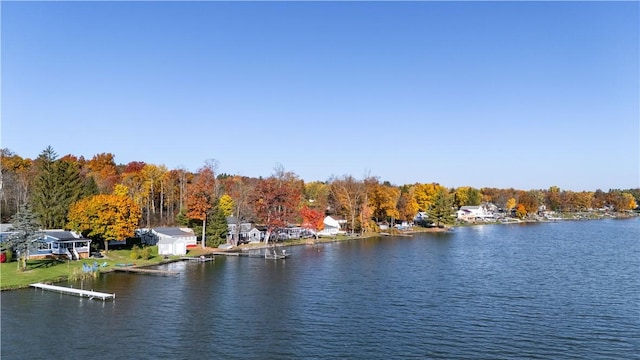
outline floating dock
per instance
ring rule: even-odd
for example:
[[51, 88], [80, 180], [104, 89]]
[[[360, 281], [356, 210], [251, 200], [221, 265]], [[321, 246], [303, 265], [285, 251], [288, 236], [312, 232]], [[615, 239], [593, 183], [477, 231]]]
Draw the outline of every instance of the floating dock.
[[82, 297], [87, 297], [91, 299], [102, 299], [103, 301], [109, 299], [115, 299], [115, 294], [111, 294], [93, 291], [91, 290], [85, 290], [65, 287], [45, 284], [41, 283], [34, 283], [29, 286], [45, 290], [53, 291], [65, 294], [74, 295]]

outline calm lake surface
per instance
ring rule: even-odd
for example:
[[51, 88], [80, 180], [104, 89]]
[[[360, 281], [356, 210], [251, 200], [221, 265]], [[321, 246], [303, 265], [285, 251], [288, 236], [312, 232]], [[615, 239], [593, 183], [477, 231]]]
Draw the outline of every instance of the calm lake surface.
[[398, 238], [389, 237], [286, 248], [293, 255], [284, 261], [255, 258], [218, 257], [214, 263], [174, 263], [160, 268], [179, 271], [179, 275], [167, 277], [108, 273], [91, 282], [63, 284], [116, 294], [115, 301], [92, 300], [32, 289], [1, 293], [1, 359], [196, 359], [207, 358], [236, 359], [295, 359], [306, 358], [387, 359], [391, 358], [444, 359], [640, 359], [640, 218], [624, 220], [604, 220], [515, 225], [494, 225], [459, 228], [448, 234], [427, 234]]

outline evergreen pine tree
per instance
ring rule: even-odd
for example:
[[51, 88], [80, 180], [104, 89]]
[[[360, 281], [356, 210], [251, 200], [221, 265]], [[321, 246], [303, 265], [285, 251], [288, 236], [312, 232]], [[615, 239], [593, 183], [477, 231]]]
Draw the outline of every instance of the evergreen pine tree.
[[29, 248], [32, 242], [38, 239], [42, 234], [39, 230], [39, 225], [36, 217], [32, 212], [28, 204], [23, 204], [15, 215], [12, 220], [12, 228], [13, 233], [8, 238], [7, 243], [8, 247], [13, 251], [13, 253], [18, 255], [18, 268], [25, 271]]
[[85, 196], [84, 192], [85, 188], [85, 182], [80, 173], [80, 169], [77, 163], [66, 161], [56, 161], [56, 180], [55, 184], [56, 188], [56, 192], [60, 194], [58, 201], [59, 205], [54, 218], [54, 228], [63, 228], [66, 223], [67, 217], [71, 204], [79, 200]]
[[209, 215], [210, 221], [208, 221], [206, 231], [207, 235], [206, 244], [209, 247], [217, 247], [222, 244], [226, 243], [226, 239], [228, 228], [226, 220], [225, 211], [220, 205], [219, 207], [219, 201], [216, 201]]
[[36, 160], [36, 164], [38, 171], [37, 175], [34, 180], [32, 189], [31, 200], [33, 211], [37, 216], [42, 227], [47, 229], [64, 228], [70, 205], [75, 202], [84, 197], [85, 187], [84, 181], [80, 173], [79, 166], [74, 162], [57, 160], [57, 155], [51, 146], [48, 146], [39, 156]]
[[82, 198], [87, 197], [99, 194], [99, 189], [94, 177], [93, 176], [89, 176], [84, 180], [83, 185]]
[[453, 205], [453, 197], [445, 188], [437, 189], [436, 195], [435, 193], [432, 204], [429, 210], [427, 211], [429, 219], [439, 227], [443, 225], [453, 224], [454, 220]]
[[39, 219], [40, 224], [45, 228], [52, 228], [57, 198], [53, 191], [55, 180], [55, 169], [54, 162], [56, 161], [57, 155], [51, 146], [48, 146], [38, 157], [35, 161], [38, 171], [33, 183], [31, 195], [32, 209]]

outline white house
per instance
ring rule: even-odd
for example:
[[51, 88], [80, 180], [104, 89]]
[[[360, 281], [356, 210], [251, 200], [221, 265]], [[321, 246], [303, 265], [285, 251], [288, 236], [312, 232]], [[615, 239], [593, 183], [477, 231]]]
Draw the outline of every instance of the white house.
[[187, 246], [185, 238], [179, 237], [174, 238], [170, 237], [159, 238], [157, 245], [158, 245], [158, 255], [185, 255], [186, 253]]
[[339, 233], [341, 232], [340, 229], [340, 224], [338, 220], [336, 220], [329, 216], [325, 217], [325, 218], [323, 222], [324, 226], [323, 230], [319, 231], [318, 234], [320, 236], [335, 236]]
[[456, 216], [458, 220], [470, 222], [479, 221], [477, 220], [483, 221], [494, 218], [493, 212], [487, 210], [486, 206], [463, 206], [456, 212]]

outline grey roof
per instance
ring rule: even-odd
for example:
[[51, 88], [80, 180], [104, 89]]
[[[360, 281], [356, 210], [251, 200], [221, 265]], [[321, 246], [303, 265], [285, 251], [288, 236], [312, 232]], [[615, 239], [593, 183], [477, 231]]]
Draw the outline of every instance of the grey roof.
[[60, 230], [43, 230], [42, 232], [47, 236], [53, 238], [57, 240], [70, 240], [77, 239], [80, 237], [75, 236], [72, 232], [68, 231]]
[[185, 231], [180, 228], [176, 227], [161, 227], [157, 228], [154, 228], [153, 231], [160, 234], [171, 236], [194, 236], [194, 233]]
[[481, 209], [481, 206], [462, 206], [461, 205], [460, 210], [470, 210]]
[[12, 224], [4, 223], [2, 224], [0, 224], [0, 232], [7, 232], [11, 230], [12, 230], [13, 225]]

